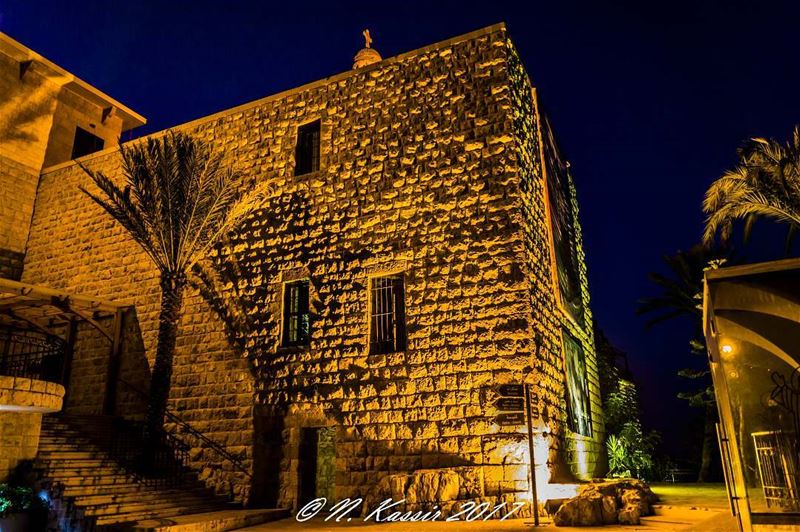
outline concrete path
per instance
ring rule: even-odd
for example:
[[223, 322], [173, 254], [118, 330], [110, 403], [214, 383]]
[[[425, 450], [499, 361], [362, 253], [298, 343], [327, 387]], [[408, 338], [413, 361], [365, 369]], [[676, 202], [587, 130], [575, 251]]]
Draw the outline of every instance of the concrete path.
[[[462, 532], [495, 531], [499, 532], [535, 530], [529, 519], [511, 519], [503, 521], [449, 522], [399, 523], [364, 523], [354, 518], [351, 522], [329, 523], [318, 520], [301, 523], [292, 518], [243, 529], [239, 532], [301, 531], [330, 532], [342, 532], [350, 530], [354, 532], [426, 532], [441, 531]], [[736, 524], [732, 517], [718, 510], [693, 510], [686, 507], [657, 508], [657, 515], [645, 518], [640, 526], [570, 527], [556, 527], [552, 524], [544, 523], [538, 530], [568, 532], [630, 532], [639, 531], [736, 532]]]
[[[626, 532], [647, 531], [670, 532], [674, 531], [691, 532], [738, 532], [736, 519], [730, 514], [725, 487], [721, 484], [657, 484], [652, 487], [661, 500], [656, 508], [656, 515], [644, 518], [640, 526], [572, 527], [557, 527], [545, 521], [538, 530], [566, 532]], [[365, 523], [354, 517], [350, 522], [331, 523], [318, 520], [301, 523], [291, 518], [248, 528], [241, 530], [249, 532], [289, 531], [342, 532], [350, 530], [354, 532], [427, 532], [442, 531], [461, 532], [496, 531], [526, 531], [535, 530], [530, 519], [517, 519], [464, 522], [389, 523], [377, 524], [373, 522]]]

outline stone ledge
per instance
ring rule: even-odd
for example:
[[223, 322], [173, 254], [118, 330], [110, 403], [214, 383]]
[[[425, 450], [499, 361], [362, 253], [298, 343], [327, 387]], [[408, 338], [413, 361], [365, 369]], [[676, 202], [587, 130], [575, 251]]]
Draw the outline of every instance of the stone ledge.
[[65, 390], [63, 386], [55, 383], [19, 377], [0, 376], [0, 411], [49, 413], [61, 411]]

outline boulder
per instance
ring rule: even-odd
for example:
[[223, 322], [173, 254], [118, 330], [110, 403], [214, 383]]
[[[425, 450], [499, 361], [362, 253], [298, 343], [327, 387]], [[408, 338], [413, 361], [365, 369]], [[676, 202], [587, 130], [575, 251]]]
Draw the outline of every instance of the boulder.
[[582, 486], [579, 490], [578, 495], [563, 502], [554, 515], [553, 521], [556, 526], [595, 526], [619, 523], [625, 525], [631, 524], [636, 525], [640, 524], [640, 517], [652, 514], [652, 505], [659, 500], [646, 483], [635, 479], [614, 479], [612, 480], [595, 480]]
[[577, 496], [566, 501], [556, 513], [553, 519], [555, 526], [592, 526], [604, 523], [603, 522], [602, 496], [596, 493], [589, 493]]

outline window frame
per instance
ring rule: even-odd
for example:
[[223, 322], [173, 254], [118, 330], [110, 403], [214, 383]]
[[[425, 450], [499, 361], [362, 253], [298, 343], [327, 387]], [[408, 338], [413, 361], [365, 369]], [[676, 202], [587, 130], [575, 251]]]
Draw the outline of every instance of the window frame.
[[[105, 140], [101, 137], [93, 133], [87, 129], [76, 124], [71, 151], [71, 158], [72, 160], [76, 159], [101, 151], [105, 148]], [[92, 140], [95, 148], [84, 153], [76, 153], [76, 150], [78, 142], [78, 138], [80, 134], [85, 134], [87, 141]]]
[[[308, 278], [301, 278], [288, 281], [282, 282], [281, 307], [281, 328], [280, 347], [285, 348], [302, 348], [310, 346], [311, 336], [311, 317], [310, 306], [311, 286]], [[305, 286], [306, 293], [305, 302], [305, 312], [298, 311], [293, 313], [290, 309], [290, 294], [292, 286]], [[306, 316], [307, 324], [307, 329], [305, 338], [300, 338], [293, 340], [290, 339], [292, 320], [297, 318], [296, 325], [298, 331], [302, 316]], [[298, 306], [302, 306], [302, 298], [298, 302]]]
[[[592, 402], [586, 350], [580, 340], [565, 327], [562, 327], [561, 335], [562, 337], [562, 348], [564, 364], [564, 397], [566, 404], [566, 411], [567, 417], [566, 424], [568, 428], [573, 434], [584, 437], [589, 438], [593, 437], [594, 431], [593, 425]], [[579, 348], [581, 356], [580, 360], [583, 368], [583, 373], [581, 385], [582, 391], [581, 395], [584, 403], [585, 416], [579, 416], [573, 410], [573, 404], [572, 391], [570, 385], [570, 365], [567, 344], [568, 340], [572, 342]], [[581, 426], [584, 425], [579, 418], [584, 418], [586, 430], [586, 432], [581, 432]]]
[[[407, 349], [407, 327], [405, 299], [405, 277], [401, 271], [394, 273], [384, 273], [368, 277], [368, 354], [373, 355], [382, 355], [403, 352]], [[391, 302], [391, 312], [376, 313], [376, 305], [377, 301], [376, 289], [387, 290], [389, 287], [391, 291], [390, 298], [384, 301]], [[376, 319], [379, 315], [383, 317], [390, 317], [391, 321], [389, 327], [384, 321], [384, 327], [392, 331], [392, 340], [378, 340], [376, 336], [378, 327]], [[376, 283], [383, 280], [391, 280], [391, 286], [376, 287]]]
[[[319, 172], [322, 166], [321, 159], [322, 122], [320, 118], [306, 122], [297, 126], [295, 133], [294, 160], [294, 176], [303, 176]], [[304, 135], [307, 135], [306, 130], [315, 129], [316, 135], [316, 144], [312, 141], [311, 147], [307, 148], [301, 145], [301, 141], [305, 140]], [[301, 166], [301, 150], [310, 150], [308, 167], [304, 164]], [[314, 135], [309, 135], [312, 139]], [[304, 151], [303, 156], [307, 155]]]

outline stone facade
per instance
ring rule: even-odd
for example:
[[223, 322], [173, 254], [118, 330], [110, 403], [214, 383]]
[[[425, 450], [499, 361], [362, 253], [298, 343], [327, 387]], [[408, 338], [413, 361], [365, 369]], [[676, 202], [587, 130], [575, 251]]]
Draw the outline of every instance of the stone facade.
[[0, 376], [0, 483], [5, 482], [8, 477], [21, 462], [35, 458], [38, 448], [41, 426], [41, 420], [43, 413], [58, 412], [61, 408], [65, 389], [60, 385], [37, 380], [17, 377]]
[[[560, 309], [552, 271], [552, 247], [542, 173], [539, 104], [503, 25], [496, 25], [179, 126], [224, 153], [227, 163], [242, 173], [244, 183], [269, 181], [276, 192], [260, 212], [216, 251], [213, 261], [236, 273], [222, 292], [248, 315], [244, 351], [230, 347], [230, 332], [196, 289], [187, 291], [179, 335], [169, 408], [198, 430], [241, 458], [254, 474], [251, 481], [198, 443], [191, 459], [212, 486], [255, 504], [297, 505], [303, 428], [335, 427], [335, 498], [368, 495], [384, 477], [424, 470], [479, 471], [481, 497], [500, 501], [527, 496], [528, 452], [524, 425], [498, 426], [493, 403], [497, 384], [530, 383], [542, 480], [601, 475], [603, 430], [591, 325], [579, 326]], [[123, 379], [144, 382], [155, 353], [159, 296], [157, 273], [126, 232], [77, 189], [91, 183], [77, 164], [65, 163], [45, 169], [41, 175], [22, 277], [24, 281], [136, 306], [124, 338]], [[407, 348], [400, 353], [369, 354], [368, 280], [388, 273], [402, 275], [405, 285]], [[567, 328], [586, 351], [593, 428], [591, 437], [573, 434], [567, 429], [562, 328]], [[66, 411], [99, 412], [108, 348], [86, 337], [76, 351]], [[308, 348], [283, 348], [280, 342], [283, 282], [309, 279], [312, 339]], [[321, 120], [320, 171], [294, 176], [297, 127]], [[119, 156], [114, 149], [87, 156], [84, 165], [118, 176]], [[586, 324], [592, 323], [579, 229], [573, 243], [578, 251]], [[578, 215], [573, 189], [570, 207]]]
[[42, 168], [70, 160], [77, 126], [91, 132], [98, 137], [109, 147], [116, 146], [123, 131], [144, 123], [144, 119], [9, 37], [0, 33], [0, 125], [0, 277], [16, 279], [20, 278], [39, 176]]

